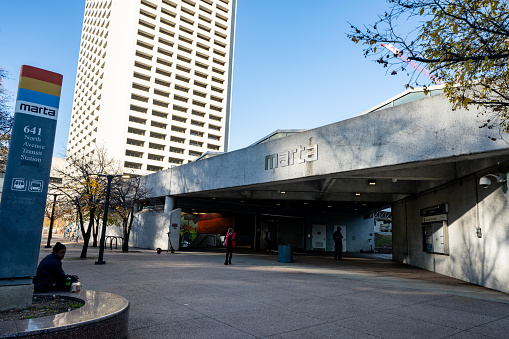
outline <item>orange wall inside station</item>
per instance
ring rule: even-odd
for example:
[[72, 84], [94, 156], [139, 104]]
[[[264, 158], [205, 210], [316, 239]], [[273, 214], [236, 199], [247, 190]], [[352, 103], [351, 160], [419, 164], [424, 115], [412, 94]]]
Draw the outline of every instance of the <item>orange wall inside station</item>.
[[230, 216], [226, 217], [218, 213], [205, 213], [199, 215], [197, 225], [197, 229], [198, 233], [213, 233], [211, 234], [218, 233], [223, 235], [227, 232], [228, 228], [233, 227], [233, 217]]

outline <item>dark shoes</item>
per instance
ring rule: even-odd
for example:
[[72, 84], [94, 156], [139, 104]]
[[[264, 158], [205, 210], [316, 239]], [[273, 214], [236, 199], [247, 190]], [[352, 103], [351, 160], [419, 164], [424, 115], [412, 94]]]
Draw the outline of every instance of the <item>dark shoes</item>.
[[232, 265], [232, 263], [231, 262], [227, 263], [229, 262], [225, 262], [224, 265], [229, 265], [227, 264]]

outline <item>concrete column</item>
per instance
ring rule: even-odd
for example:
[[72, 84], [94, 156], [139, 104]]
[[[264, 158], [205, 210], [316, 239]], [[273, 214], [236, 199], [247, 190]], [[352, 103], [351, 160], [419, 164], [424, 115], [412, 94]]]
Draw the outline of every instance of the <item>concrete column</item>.
[[165, 196], [165, 202], [164, 213], [169, 215], [169, 225], [167, 225], [168, 229], [168, 236], [170, 241], [168, 244], [168, 249], [172, 248], [177, 251], [179, 248], [180, 221], [181, 217], [181, 209], [176, 209], [176, 202], [174, 197], [170, 196]]
[[257, 250], [261, 250], [261, 233], [262, 235], [261, 214], [259, 209], [258, 209], [255, 215], [255, 240], [254, 249]]
[[165, 198], [165, 202], [164, 211], [165, 213], [169, 213], [173, 210], [175, 209], [175, 198], [171, 196], [166, 196]]

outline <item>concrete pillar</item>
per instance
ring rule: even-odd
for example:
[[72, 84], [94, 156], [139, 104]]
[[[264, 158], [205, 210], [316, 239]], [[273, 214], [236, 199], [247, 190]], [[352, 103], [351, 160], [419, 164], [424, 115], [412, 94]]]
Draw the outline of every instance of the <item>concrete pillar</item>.
[[[30, 279], [27, 279], [25, 284], [15, 285], [10, 285], [0, 286], [0, 311], [4, 311], [16, 308], [25, 308], [29, 307], [32, 303], [33, 290], [33, 286]], [[19, 283], [19, 281], [12, 281], [16, 283]], [[5, 283], [9, 283], [8, 281]]]
[[262, 249], [261, 238], [262, 231], [261, 216], [260, 210], [258, 209], [255, 216], [255, 240], [254, 249], [256, 250], [260, 250]]
[[175, 210], [175, 198], [171, 196], [166, 196], [165, 198], [165, 202], [164, 211], [166, 213], [170, 213], [174, 208]]
[[173, 247], [174, 251], [179, 249], [180, 222], [181, 216], [181, 209], [177, 209], [176, 206], [175, 198], [171, 196], [166, 196], [165, 199], [164, 213], [169, 215], [169, 225], [167, 225], [168, 229], [168, 236], [170, 241], [168, 244], [168, 248]]

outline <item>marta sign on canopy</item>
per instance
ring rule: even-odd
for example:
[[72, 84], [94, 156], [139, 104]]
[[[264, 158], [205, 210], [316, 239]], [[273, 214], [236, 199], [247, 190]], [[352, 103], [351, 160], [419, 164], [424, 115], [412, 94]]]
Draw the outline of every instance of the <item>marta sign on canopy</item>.
[[32, 289], [31, 278], [35, 273], [38, 259], [51, 166], [62, 81], [62, 75], [42, 69], [24, 65], [21, 69], [17, 99], [15, 109], [14, 121], [0, 207], [0, 300], [2, 296], [1, 289], [18, 286], [19, 288]]

